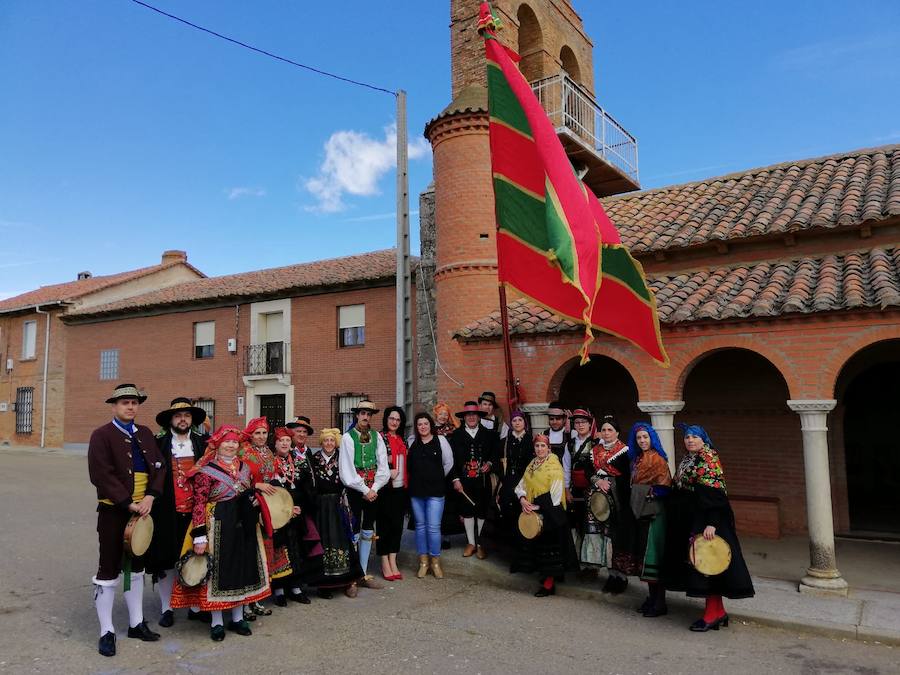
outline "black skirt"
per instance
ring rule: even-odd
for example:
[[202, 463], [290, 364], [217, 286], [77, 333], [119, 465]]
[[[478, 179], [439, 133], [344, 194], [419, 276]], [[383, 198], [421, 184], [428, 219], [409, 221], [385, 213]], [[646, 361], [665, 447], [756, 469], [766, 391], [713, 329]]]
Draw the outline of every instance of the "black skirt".
[[238, 594], [250, 593], [265, 585], [265, 569], [262, 563], [257, 536], [258, 509], [251, 504], [248, 491], [236, 499], [218, 502], [214, 509], [215, 525], [213, 529], [214, 543], [214, 567], [210, 592], [211, 600], [215, 601]]
[[[755, 593], [735, 529], [734, 516], [725, 491], [705, 486], [694, 486], [693, 489], [674, 489], [666, 503], [667, 527], [664, 561], [661, 577], [667, 589], [684, 592], [691, 597], [704, 597], [719, 595], [734, 599], [753, 597]], [[695, 570], [689, 561], [690, 540], [694, 536], [700, 536], [707, 525], [715, 526], [717, 534], [728, 543], [731, 549], [731, 563], [726, 571], [716, 576], [706, 576]]]
[[359, 562], [356, 546], [352, 542], [352, 534], [349, 511], [343, 502], [341, 493], [321, 493], [316, 496], [316, 524], [324, 551], [322, 558], [322, 572], [318, 580], [313, 584], [322, 587], [339, 587], [346, 586], [360, 579], [363, 575]]
[[510, 571], [514, 573], [537, 573], [540, 578], [552, 577], [557, 581], [564, 581], [565, 570], [578, 570], [578, 559], [568, 524], [566, 513], [562, 506], [554, 506], [548, 493], [535, 498], [534, 503], [540, 507], [539, 513], [543, 514], [543, 528], [539, 536], [531, 540], [525, 539], [516, 528], [518, 546]]
[[396, 488], [389, 483], [380, 490], [376, 505], [378, 510], [376, 520], [377, 535], [376, 544], [376, 555], [397, 554], [400, 549], [404, 517], [407, 513], [409, 501], [406, 488], [401, 487]]

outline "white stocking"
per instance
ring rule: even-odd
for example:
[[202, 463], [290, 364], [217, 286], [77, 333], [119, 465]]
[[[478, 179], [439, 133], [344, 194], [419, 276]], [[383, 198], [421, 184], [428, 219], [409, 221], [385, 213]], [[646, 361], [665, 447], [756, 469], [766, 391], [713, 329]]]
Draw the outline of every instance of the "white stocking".
[[359, 545], [359, 549], [360, 565], [364, 574], [367, 574], [367, 570], [370, 552], [372, 545], [372, 541], [374, 533], [372, 530], [361, 530]]
[[239, 622], [243, 620], [243, 606], [239, 605], [231, 609], [231, 616], [233, 622]]
[[128, 610], [130, 627], [135, 627], [144, 621], [142, 604], [143, 600], [144, 576], [144, 572], [132, 573], [131, 578], [131, 589], [123, 593]]
[[217, 626], [224, 626], [223, 619], [223, 614], [221, 610], [212, 610], [211, 613], [212, 620], [210, 625], [214, 627]]
[[279, 587], [280, 588], [275, 588], [274, 591], [275, 596], [279, 596], [279, 597], [284, 595], [284, 589]]
[[485, 523], [485, 519], [476, 519], [478, 534], [480, 538]]
[[175, 569], [164, 570], [164, 577], [159, 578], [157, 585], [157, 590], [159, 595], [161, 606], [161, 613], [172, 610], [170, 603], [175, 576]]
[[475, 518], [463, 518], [463, 522], [465, 530], [468, 544], [475, 546]]
[[112, 620], [112, 615], [115, 596], [115, 587], [119, 579], [109, 580], [104, 580], [98, 581], [95, 577], [93, 581], [95, 585], [95, 606], [100, 626], [100, 635], [101, 637], [108, 632], [115, 632]]

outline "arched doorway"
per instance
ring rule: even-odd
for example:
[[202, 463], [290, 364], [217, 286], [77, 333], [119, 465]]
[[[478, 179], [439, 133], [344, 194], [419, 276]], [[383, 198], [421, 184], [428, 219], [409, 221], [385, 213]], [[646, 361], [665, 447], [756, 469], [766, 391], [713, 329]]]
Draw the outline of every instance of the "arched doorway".
[[577, 58], [572, 49], [566, 45], [562, 47], [560, 54], [560, 59], [562, 68], [574, 82], [582, 84], [580, 67], [578, 63]]
[[[765, 357], [748, 349], [728, 348], [706, 354], [691, 369], [684, 382], [682, 397], [686, 405], [676, 421], [704, 426], [720, 454], [725, 469], [728, 491], [742, 533], [776, 538], [785, 533], [803, 533], [807, 526], [803, 466], [802, 441], [799, 419], [787, 406], [786, 402], [790, 397], [788, 386], [780, 371]], [[683, 444], [676, 431], [677, 462], [683, 454]]]
[[621, 433], [624, 441], [628, 430], [634, 422], [645, 417], [637, 408], [638, 394], [637, 386], [626, 368], [610, 357], [593, 354], [589, 363], [579, 367], [577, 360], [564, 378], [560, 387], [559, 400], [568, 410], [580, 406], [586, 406], [596, 415], [607, 413], [614, 414], [622, 426]]
[[521, 57], [519, 68], [526, 80], [533, 81], [544, 77], [542, 58], [543, 44], [543, 36], [539, 21], [534, 11], [526, 4], [522, 4], [517, 11], [517, 20], [519, 24], [518, 37], [518, 52]]
[[900, 413], [900, 340], [890, 340], [866, 347], [849, 359], [842, 369], [835, 388], [846, 464], [846, 483], [850, 530], [855, 533], [900, 536]]

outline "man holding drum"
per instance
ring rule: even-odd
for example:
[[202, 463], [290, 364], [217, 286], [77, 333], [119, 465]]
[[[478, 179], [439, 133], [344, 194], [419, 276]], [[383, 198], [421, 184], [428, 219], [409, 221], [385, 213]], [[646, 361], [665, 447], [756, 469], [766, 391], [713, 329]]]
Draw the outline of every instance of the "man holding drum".
[[160, 636], [149, 629], [144, 619], [142, 610], [144, 563], [140, 556], [126, 555], [125, 534], [131, 520], [143, 527], [150, 525], [149, 515], [155, 498], [162, 493], [166, 476], [165, 468], [151, 429], [133, 423], [139, 407], [147, 398], [132, 384], [120, 384], [105, 402], [112, 406], [114, 416], [112, 421], [96, 429], [91, 435], [88, 451], [89, 478], [97, 490], [98, 506], [99, 567], [93, 581], [95, 588], [95, 605], [100, 625], [99, 654], [112, 657], [116, 652], [116, 638], [112, 620], [114, 597], [119, 575], [125, 572], [124, 593], [129, 615], [128, 637], [155, 642]]

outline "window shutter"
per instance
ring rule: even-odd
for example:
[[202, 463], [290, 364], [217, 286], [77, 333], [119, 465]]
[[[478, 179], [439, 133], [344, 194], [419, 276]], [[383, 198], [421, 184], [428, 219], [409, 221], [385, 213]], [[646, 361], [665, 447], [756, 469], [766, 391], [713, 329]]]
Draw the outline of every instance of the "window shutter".
[[358, 305], [339, 306], [339, 329], [359, 327], [365, 326], [365, 304]]
[[199, 322], [194, 324], [195, 332], [195, 346], [200, 346], [215, 345], [215, 321], [210, 321], [208, 322]]

